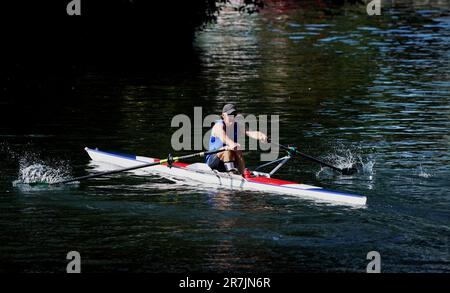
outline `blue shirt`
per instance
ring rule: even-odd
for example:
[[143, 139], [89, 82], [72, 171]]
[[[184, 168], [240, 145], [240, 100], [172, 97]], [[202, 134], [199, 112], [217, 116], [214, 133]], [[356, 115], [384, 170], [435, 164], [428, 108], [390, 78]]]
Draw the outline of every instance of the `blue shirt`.
[[[212, 132], [210, 137], [208, 150], [211, 151], [216, 150], [224, 146], [226, 146], [225, 145], [219, 137], [214, 136]], [[236, 144], [237, 140], [238, 133], [237, 128], [237, 124], [238, 123], [234, 122], [234, 138], [233, 140]], [[216, 120], [214, 126], [217, 124], [221, 124], [224, 129], [225, 132], [226, 130], [225, 124], [223, 120]], [[210, 163], [208, 162], [212, 155], [211, 155], [207, 155], [206, 158], [206, 163]]]

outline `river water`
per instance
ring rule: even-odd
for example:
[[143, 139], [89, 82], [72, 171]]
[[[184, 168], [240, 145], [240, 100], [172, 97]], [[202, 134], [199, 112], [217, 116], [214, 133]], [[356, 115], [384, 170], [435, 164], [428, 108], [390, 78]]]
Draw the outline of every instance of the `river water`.
[[[260, 14], [246, 15], [225, 9], [216, 23], [199, 32], [187, 60], [178, 64], [148, 70], [144, 73], [90, 70], [76, 77], [65, 79], [63, 89], [33, 98], [31, 92], [23, 91], [25, 103], [19, 98], [2, 100], [0, 106], [1, 121], [0, 132], [0, 271], [65, 272], [68, 251], [80, 251], [83, 272], [127, 271], [139, 272], [366, 272], [368, 251], [379, 251], [383, 272], [450, 272], [449, 236], [450, 232], [450, 94], [450, 21], [448, 3], [436, 1], [434, 5], [411, 4], [384, 7], [381, 16], [367, 17], [364, 6], [346, 6], [336, 9], [285, 1], [269, 3]], [[303, 199], [277, 195], [190, 187], [155, 176], [141, 177], [132, 175], [114, 176], [53, 188], [16, 183], [24, 180], [62, 178], [87, 174], [95, 169], [83, 149], [87, 146], [127, 153], [165, 157], [171, 150], [171, 118], [179, 113], [192, 116], [195, 106], [202, 107], [204, 115], [217, 113], [227, 101], [234, 101], [243, 113], [280, 115], [280, 142], [298, 145], [304, 152], [338, 164], [350, 159], [361, 162], [360, 172], [353, 176], [340, 176], [302, 159], [291, 162], [277, 173], [276, 177], [367, 196], [367, 207], [359, 208], [323, 204]], [[258, 166], [259, 152], [246, 152], [248, 166]], [[56, 81], [48, 79], [41, 87], [51, 87]]]

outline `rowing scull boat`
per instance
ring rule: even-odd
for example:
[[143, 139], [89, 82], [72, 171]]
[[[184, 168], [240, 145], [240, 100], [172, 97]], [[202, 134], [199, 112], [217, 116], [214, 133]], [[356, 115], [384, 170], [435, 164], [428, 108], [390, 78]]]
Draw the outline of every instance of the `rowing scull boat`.
[[[338, 204], [356, 205], [358, 206], [365, 205], [367, 200], [365, 196], [333, 191], [314, 186], [272, 178], [269, 173], [258, 172], [254, 171], [250, 177], [245, 178], [239, 175], [218, 172], [213, 170], [203, 163], [195, 163], [191, 164], [176, 162], [170, 165], [164, 164], [140, 169], [145, 173], [156, 174], [163, 176], [165, 175], [174, 178], [184, 179], [188, 183], [198, 185], [199, 182], [204, 184], [217, 186], [233, 190], [250, 190], [275, 193], [312, 199], [325, 202], [330, 202]], [[149, 157], [121, 154], [92, 149], [86, 147], [85, 149], [91, 159], [95, 162], [112, 164], [123, 168], [137, 166], [159, 161], [159, 159]]]

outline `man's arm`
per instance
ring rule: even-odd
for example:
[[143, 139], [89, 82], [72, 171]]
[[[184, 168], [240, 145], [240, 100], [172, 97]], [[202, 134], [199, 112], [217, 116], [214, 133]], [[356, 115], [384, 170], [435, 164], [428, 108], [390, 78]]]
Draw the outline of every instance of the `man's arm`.
[[253, 131], [249, 130], [249, 128], [247, 124], [243, 124], [238, 128], [241, 133], [244, 132], [245, 135], [251, 138], [262, 141], [263, 142], [267, 142], [267, 135], [259, 131]]
[[246, 130], [245, 134], [249, 137], [254, 139], [259, 140], [263, 142], [266, 142], [267, 140], [267, 135], [259, 131], [254, 131]]
[[222, 125], [218, 124], [217, 124], [213, 127], [212, 131], [213, 135], [220, 138], [223, 143], [231, 148], [239, 147], [241, 146], [237, 143], [236, 143], [226, 135], [226, 133], [223, 128]]

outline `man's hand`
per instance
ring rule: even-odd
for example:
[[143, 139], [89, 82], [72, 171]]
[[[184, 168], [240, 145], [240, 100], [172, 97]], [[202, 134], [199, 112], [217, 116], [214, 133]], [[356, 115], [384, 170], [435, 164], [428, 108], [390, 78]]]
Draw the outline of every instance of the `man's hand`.
[[268, 142], [268, 138], [267, 135], [259, 131], [246, 131], [246, 135], [253, 139], [258, 140], [262, 142], [266, 143]]
[[265, 133], [259, 132], [258, 139], [259, 140], [264, 143], [267, 143], [268, 142], [268, 138], [267, 135], [263, 134]]
[[238, 143], [236, 143], [232, 142], [232, 143], [228, 145], [229, 150], [240, 150], [241, 148], [240, 144]]

